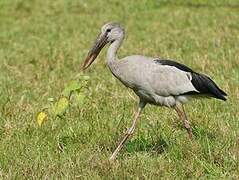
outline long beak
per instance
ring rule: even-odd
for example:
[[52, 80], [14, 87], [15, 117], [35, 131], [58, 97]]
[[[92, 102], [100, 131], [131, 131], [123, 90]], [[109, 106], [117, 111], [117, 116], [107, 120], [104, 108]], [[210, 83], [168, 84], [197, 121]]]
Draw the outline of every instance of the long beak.
[[98, 55], [103, 47], [107, 44], [107, 34], [105, 33], [104, 35], [100, 34], [96, 40], [91, 50], [89, 51], [87, 56], [82, 66], [83, 71], [84, 70], [86, 69], [91, 65]]

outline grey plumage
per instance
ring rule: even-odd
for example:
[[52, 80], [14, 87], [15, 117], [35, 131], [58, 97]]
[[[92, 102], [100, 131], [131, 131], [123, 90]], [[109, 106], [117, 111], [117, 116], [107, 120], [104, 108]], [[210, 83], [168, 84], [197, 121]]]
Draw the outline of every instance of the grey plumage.
[[199, 73], [194, 72], [193, 70], [188, 67], [184, 65], [171, 60], [156, 60], [156, 62], [162, 64], [162, 65], [166, 65], [173, 66], [181, 70], [186, 72], [190, 72], [192, 76], [191, 82], [197, 91], [190, 91], [183, 94], [186, 95], [184, 94], [193, 95], [203, 95], [212, 97], [226, 101], [225, 100], [227, 99], [223, 96], [227, 96], [227, 94], [216, 85], [216, 83], [207, 76]]
[[82, 66], [83, 70], [89, 67], [96, 58], [103, 46], [110, 43], [107, 53], [107, 64], [113, 75], [123, 83], [126, 87], [130, 88], [138, 95], [139, 99], [138, 111], [137, 112], [132, 125], [128, 130], [126, 134], [112, 155], [110, 160], [114, 160], [125, 142], [134, 131], [137, 122], [139, 118], [140, 113], [147, 103], [156, 105], [169, 107], [175, 109], [178, 114], [183, 121], [184, 125], [188, 132], [190, 138], [192, 138], [192, 130], [182, 105], [194, 97], [212, 97], [223, 100], [226, 100], [227, 94], [217, 86], [215, 82], [211, 80], [208, 76], [196, 72], [184, 65], [171, 60], [166, 60], [138, 55], [129, 56], [119, 60], [117, 56], [117, 52], [123, 41], [125, 32], [123, 28], [118, 23], [108, 23], [103, 26], [94, 46], [89, 52]]

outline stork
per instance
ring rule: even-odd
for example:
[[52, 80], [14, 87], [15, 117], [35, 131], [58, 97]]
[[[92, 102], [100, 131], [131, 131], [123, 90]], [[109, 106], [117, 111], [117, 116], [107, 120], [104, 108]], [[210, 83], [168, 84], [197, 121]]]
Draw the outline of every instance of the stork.
[[137, 55], [128, 56], [120, 60], [117, 58], [117, 52], [123, 42], [125, 34], [124, 28], [119, 23], [108, 23], [102, 26], [101, 31], [96, 40], [92, 48], [89, 52], [82, 66], [83, 70], [87, 69], [97, 57], [103, 47], [109, 43], [110, 45], [107, 52], [107, 64], [111, 73], [127, 87], [132, 89], [139, 98], [138, 108], [136, 112], [131, 126], [126, 133], [111, 156], [109, 160], [115, 160], [118, 153], [122, 148], [127, 139], [133, 134], [141, 113], [146, 104], [152, 104], [158, 106], [165, 106], [174, 109], [182, 120], [190, 139], [193, 137], [192, 130], [184, 109], [183, 106], [186, 102], [194, 98], [201, 97], [214, 98], [226, 101], [227, 94], [217, 86], [215, 82], [207, 76], [203, 74], [194, 71], [188, 67], [175, 61]]

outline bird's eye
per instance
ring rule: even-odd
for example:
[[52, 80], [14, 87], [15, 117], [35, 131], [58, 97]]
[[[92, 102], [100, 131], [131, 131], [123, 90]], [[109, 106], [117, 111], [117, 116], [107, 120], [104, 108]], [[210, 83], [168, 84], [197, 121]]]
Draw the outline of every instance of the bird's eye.
[[106, 31], [108, 34], [111, 30], [112, 29], [107, 29]]

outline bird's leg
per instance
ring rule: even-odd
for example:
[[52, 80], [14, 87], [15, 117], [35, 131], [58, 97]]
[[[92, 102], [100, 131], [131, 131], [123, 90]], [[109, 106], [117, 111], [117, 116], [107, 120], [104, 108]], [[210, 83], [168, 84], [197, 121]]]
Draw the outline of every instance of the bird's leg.
[[183, 121], [184, 126], [186, 129], [188, 133], [190, 139], [192, 139], [193, 135], [192, 137], [192, 130], [190, 126], [190, 124], [187, 118], [184, 108], [182, 104], [176, 104], [174, 108], [178, 114], [179, 116]]
[[133, 134], [136, 126], [136, 124], [142, 111], [146, 104], [145, 102], [141, 102], [140, 100], [138, 111], [137, 111], [133, 121], [132, 125], [127, 131], [123, 138], [116, 149], [115, 150], [111, 156], [109, 160], [111, 161], [116, 159], [116, 157], [119, 151], [122, 149], [123, 145], [130, 136], [131, 135]]

